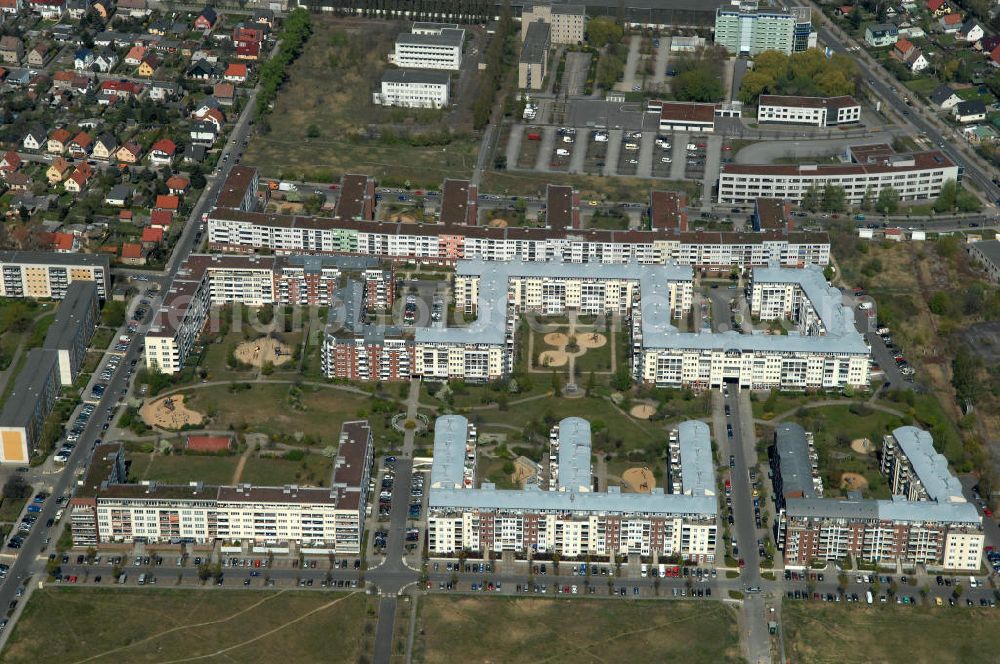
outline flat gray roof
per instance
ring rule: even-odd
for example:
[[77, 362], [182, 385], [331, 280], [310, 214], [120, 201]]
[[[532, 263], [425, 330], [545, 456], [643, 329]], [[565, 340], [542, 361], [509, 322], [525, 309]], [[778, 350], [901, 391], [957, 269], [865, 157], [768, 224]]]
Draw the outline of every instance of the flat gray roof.
[[35, 406], [43, 394], [57, 362], [57, 354], [53, 351], [35, 347], [28, 354], [25, 362], [15, 379], [14, 387], [8, 397], [0, 414], [0, 427], [24, 427], [32, 418], [35, 411]]
[[1000, 267], [1000, 241], [996, 240], [989, 240], [972, 243], [974, 244], [970, 245], [986, 259], [996, 267]]
[[782, 493], [786, 496], [793, 494], [802, 498], [812, 498], [823, 497], [816, 495], [812, 479], [812, 466], [809, 456], [808, 442], [805, 431], [801, 425], [791, 422], [782, 422], [776, 427], [775, 436], [776, 451], [778, 456], [782, 486]]
[[551, 29], [550, 24], [538, 21], [527, 24], [526, 32], [521, 54], [520, 59], [521, 63], [536, 64], [540, 64], [545, 62], [550, 44], [550, 35]]
[[678, 440], [679, 444], [683, 492], [687, 495], [698, 496], [712, 496], [716, 495], [714, 468], [709, 427], [704, 421], [690, 420], [681, 423], [678, 428]]
[[591, 427], [587, 420], [577, 417], [570, 417], [559, 421], [558, 485], [560, 491], [590, 491], [592, 478], [591, 455]]
[[462, 48], [464, 41], [464, 30], [449, 28], [444, 28], [437, 34], [424, 34], [402, 33], [397, 36], [396, 44], [443, 46], [448, 46]]
[[931, 499], [941, 502], [965, 502], [960, 481], [949, 471], [947, 459], [934, 449], [932, 435], [928, 432], [913, 426], [904, 426], [893, 430], [892, 435], [909, 461], [917, 477]]
[[64, 350], [72, 347], [77, 337], [79, 327], [89, 316], [96, 321], [96, 313], [92, 317], [90, 312], [98, 306], [97, 286], [95, 282], [79, 280], [70, 283], [66, 290], [65, 295], [48, 330], [42, 348], [53, 350]]
[[405, 83], [439, 85], [449, 85], [451, 76], [448, 72], [436, 70], [408, 69], [389, 69], [384, 72], [382, 77], [381, 82], [386, 83]]
[[108, 255], [94, 254], [66, 253], [39, 251], [0, 251], [0, 263], [40, 264], [73, 266], [82, 265], [98, 267], [102, 267], [107, 271], [110, 267], [110, 259]]
[[464, 470], [468, 432], [468, 420], [460, 415], [445, 415], [436, 418], [434, 428], [433, 461], [431, 472], [431, 489], [459, 489], [465, 491], [472, 489], [464, 489]]

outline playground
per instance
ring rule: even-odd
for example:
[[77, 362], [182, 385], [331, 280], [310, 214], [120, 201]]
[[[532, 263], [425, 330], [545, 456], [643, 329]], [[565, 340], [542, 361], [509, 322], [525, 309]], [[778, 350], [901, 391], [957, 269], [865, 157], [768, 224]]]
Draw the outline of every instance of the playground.
[[622, 476], [622, 480], [626, 485], [627, 491], [631, 493], [642, 493], [649, 494], [656, 486], [656, 482], [652, 472], [648, 467], [636, 467], [625, 470]]
[[168, 430], [178, 430], [186, 426], [200, 426], [204, 420], [202, 413], [186, 407], [184, 401], [185, 397], [182, 393], [158, 399], [144, 404], [140, 409], [140, 415], [147, 425]]
[[272, 337], [262, 337], [255, 340], [244, 342], [238, 345], [234, 351], [235, 358], [242, 363], [260, 368], [268, 361], [275, 367], [283, 365], [291, 360], [291, 352], [288, 346], [282, 342]]

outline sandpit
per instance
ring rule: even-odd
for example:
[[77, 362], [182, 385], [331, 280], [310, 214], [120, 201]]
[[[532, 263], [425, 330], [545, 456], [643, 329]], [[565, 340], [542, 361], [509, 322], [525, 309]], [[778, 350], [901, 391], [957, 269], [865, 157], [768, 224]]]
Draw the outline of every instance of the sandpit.
[[655, 478], [649, 468], [644, 467], [642, 468], [630, 468], [624, 471], [622, 478], [626, 484], [629, 492], [636, 493], [650, 493], [652, 489], [656, 486]]
[[552, 332], [545, 335], [544, 340], [546, 344], [558, 347], [563, 347], [567, 345], [569, 341], [569, 339], [567, 335], [561, 332]]
[[862, 491], [868, 488], [868, 482], [864, 476], [860, 474], [851, 472], [844, 472], [841, 476], [841, 483], [840, 488], [852, 491]]
[[507, 220], [500, 218], [495, 218], [488, 221], [488, 226], [492, 228], [507, 228], [508, 224]]
[[865, 438], [860, 439], [856, 439], [851, 442], [850, 446], [853, 451], [859, 454], [867, 455], [871, 454], [875, 451], [874, 446], [869, 439]]
[[538, 364], [543, 367], [558, 367], [566, 365], [568, 361], [568, 356], [564, 351], [558, 350], [556, 351], [545, 351], [540, 354], [538, 360]]
[[291, 356], [289, 347], [283, 343], [270, 337], [262, 337], [256, 340], [244, 342], [238, 345], [234, 352], [236, 359], [243, 363], [257, 367], [261, 367], [265, 362], [270, 361], [275, 367], [291, 361]]
[[598, 333], [581, 333], [576, 335], [576, 342], [579, 347], [585, 349], [593, 349], [602, 347], [607, 344], [607, 339], [605, 335]]
[[184, 403], [184, 395], [173, 395], [147, 403], [140, 408], [140, 415], [147, 425], [165, 429], [180, 429], [186, 425], [202, 425], [204, 418], [200, 412], [187, 408]]
[[630, 415], [638, 419], [648, 420], [650, 418], [656, 413], [656, 409], [653, 405], [647, 404], [636, 404], [629, 411]]

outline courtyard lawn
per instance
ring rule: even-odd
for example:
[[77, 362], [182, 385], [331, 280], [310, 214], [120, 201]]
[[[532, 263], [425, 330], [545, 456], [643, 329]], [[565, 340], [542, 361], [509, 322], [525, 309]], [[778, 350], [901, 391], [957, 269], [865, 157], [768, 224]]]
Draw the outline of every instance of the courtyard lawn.
[[186, 484], [199, 481], [210, 485], [229, 484], [238, 461], [238, 456], [222, 456], [174, 454], [167, 456], [156, 454], [129, 454], [131, 462], [130, 475], [137, 480], [148, 480], [168, 484]]
[[458, 661], [479, 662], [566, 662], [584, 661], [613, 662], [649, 661], [654, 662], [682, 661], [688, 664], [738, 662], [740, 658], [735, 610], [718, 602], [694, 603], [638, 601], [595, 601], [580, 599], [555, 600], [529, 598], [428, 596], [420, 598], [413, 660], [427, 664], [444, 664]]
[[278, 486], [290, 484], [325, 487], [329, 487], [333, 465], [333, 459], [317, 454], [306, 454], [301, 461], [297, 461], [281, 458], [262, 457], [252, 456], [247, 459], [240, 481], [257, 485]]

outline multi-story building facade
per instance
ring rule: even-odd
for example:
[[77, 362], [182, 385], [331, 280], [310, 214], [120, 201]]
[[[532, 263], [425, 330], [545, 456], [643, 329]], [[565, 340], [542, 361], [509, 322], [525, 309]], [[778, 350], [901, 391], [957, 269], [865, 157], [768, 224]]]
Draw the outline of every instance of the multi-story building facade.
[[60, 392], [60, 375], [57, 353], [51, 350], [36, 348], [29, 351], [24, 364], [16, 378], [13, 389], [7, 397], [0, 415], [0, 463], [27, 463], [41, 438], [46, 418], [51, 412]]
[[97, 286], [98, 297], [103, 301], [110, 292], [110, 259], [107, 255], [30, 251], [0, 251], [0, 297], [62, 299], [69, 284], [76, 280], [93, 281]]
[[66, 290], [65, 295], [48, 330], [42, 348], [56, 353], [61, 385], [68, 386], [73, 384], [83, 363], [89, 343], [95, 330], [99, 317], [99, 306], [96, 283], [84, 280], [71, 282]]
[[828, 97], [805, 97], [795, 96], [761, 95], [758, 102], [757, 119], [759, 123], [773, 123], [796, 124], [824, 127], [856, 123], [861, 121], [861, 106], [852, 96]]
[[463, 551], [484, 553], [510, 551], [520, 555], [555, 553], [565, 557], [595, 556], [612, 558], [617, 555], [639, 554], [652, 557], [676, 555], [691, 561], [709, 563], [714, 562], [717, 538], [717, 506], [709, 429], [703, 422], [690, 421], [681, 424], [679, 435], [683, 443], [684, 485], [679, 493], [666, 494], [659, 486], [648, 494], [624, 493], [614, 487], [605, 492], [594, 491], [591, 482], [591, 434], [589, 422], [580, 418], [565, 418], [552, 430], [555, 485], [550, 489], [500, 490], [488, 483], [476, 486], [476, 430], [463, 416], [453, 415], [438, 418], [435, 425], [434, 455], [428, 500], [427, 547], [434, 555], [453, 555]]
[[786, 567], [804, 567], [816, 560], [844, 560], [851, 556], [878, 565], [924, 565], [934, 570], [978, 571], [984, 540], [981, 518], [975, 507], [963, 498], [959, 480], [948, 471], [947, 462], [934, 452], [932, 437], [916, 427], [905, 426], [896, 429], [884, 440], [882, 470], [888, 475], [894, 496], [891, 500], [866, 499], [854, 496], [843, 499], [823, 498], [822, 491], [801, 478], [806, 471], [802, 459], [809, 455], [808, 444], [801, 428], [777, 433], [783, 436], [772, 450], [772, 463], [778, 499], [778, 543], [783, 552]]
[[518, 88], [528, 90], [539, 90], [544, 86], [547, 68], [548, 53], [551, 46], [551, 27], [548, 23], [536, 21], [528, 23], [522, 23], [523, 42], [518, 65]]
[[903, 200], [934, 198], [939, 194], [944, 183], [949, 180], [961, 181], [961, 169], [940, 151], [905, 154], [893, 154], [891, 148], [886, 151], [879, 150], [877, 156], [867, 156], [867, 146], [849, 148], [850, 163], [839, 165], [782, 165], [778, 164], [762, 165], [724, 164], [720, 169], [718, 203], [735, 204], [750, 202], [759, 197], [786, 199], [798, 203], [813, 189], [821, 190], [828, 185], [843, 188], [847, 204], [859, 204], [867, 194], [876, 197], [883, 190], [891, 186]]
[[326, 377], [367, 381], [371, 380], [386, 381], [407, 380], [410, 376], [414, 349], [412, 336], [405, 335], [401, 328], [370, 323], [365, 305], [365, 285], [357, 280], [348, 280], [346, 284], [337, 291], [329, 314], [321, 357], [321, 367]]
[[444, 108], [450, 104], [450, 74], [442, 71], [407, 69], [391, 69], [384, 72], [380, 84], [380, 90], [373, 94], [373, 103], [377, 105], [413, 108]]
[[816, 34], [811, 24], [811, 11], [805, 7], [793, 7], [788, 10], [758, 9], [756, 2], [742, 4], [738, 7], [716, 9], [715, 42], [735, 54], [752, 56], [767, 50], [776, 50], [787, 54], [803, 51], [816, 45]]
[[414, 23], [412, 31], [398, 35], [395, 45], [394, 55], [390, 60], [400, 68], [447, 70], [458, 71], [461, 67], [465, 31], [455, 24], [421, 23]]
[[119, 444], [102, 444], [95, 449], [93, 462], [71, 502], [75, 546], [97, 546], [103, 543], [162, 542], [177, 543], [182, 542], [211, 543], [217, 540], [236, 541], [261, 550], [294, 543], [311, 553], [360, 554], [369, 481], [373, 460], [373, 438], [367, 421], [353, 421], [342, 424], [338, 452], [329, 488], [317, 488], [289, 485], [282, 487], [263, 487], [244, 484], [233, 486], [208, 486], [198, 483], [182, 486], [146, 482], [139, 484], [125, 484], [123, 447]]
[[551, 44], [580, 44], [585, 39], [586, 10], [584, 5], [574, 5], [558, 3], [540, 3], [532, 5], [523, 5], [521, 14], [522, 30], [521, 35], [523, 40], [527, 37], [524, 25], [535, 22], [543, 22], [549, 25], [551, 29]]

